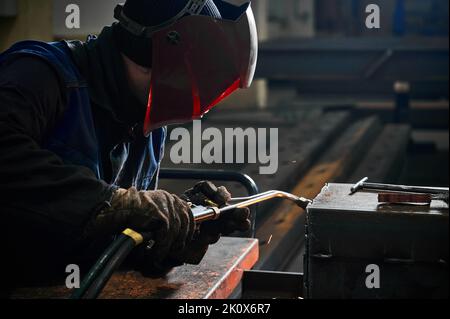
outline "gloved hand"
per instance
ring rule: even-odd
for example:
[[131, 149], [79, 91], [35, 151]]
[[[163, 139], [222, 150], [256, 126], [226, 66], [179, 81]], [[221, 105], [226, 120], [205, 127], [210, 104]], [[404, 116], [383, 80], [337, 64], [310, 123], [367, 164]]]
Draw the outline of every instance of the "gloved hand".
[[133, 263], [140, 271], [154, 273], [163, 272], [171, 268], [183, 264], [176, 257], [180, 256], [192, 239], [195, 229], [195, 225], [192, 213], [188, 204], [177, 196], [164, 191], [138, 191], [134, 187], [128, 190], [120, 189], [115, 192], [111, 201], [110, 206], [98, 212], [86, 227], [85, 238], [99, 238], [118, 234], [127, 228], [144, 233], [152, 233], [155, 244], [151, 249], [147, 249], [148, 243], [144, 243], [137, 248], [133, 254]]
[[[236, 231], [245, 232], [251, 229], [251, 223], [249, 219], [250, 211], [247, 207], [242, 209], [237, 209], [222, 216], [217, 220], [203, 223], [195, 234], [194, 239], [185, 251], [186, 256], [183, 257], [188, 263], [197, 264], [201, 261], [206, 253], [208, 246], [217, 243], [222, 235], [230, 235]], [[184, 193], [181, 198], [196, 205], [210, 206], [211, 201], [219, 207], [225, 206], [231, 200], [231, 195], [225, 187], [216, 187], [212, 182], [204, 181], [197, 184], [191, 189]]]

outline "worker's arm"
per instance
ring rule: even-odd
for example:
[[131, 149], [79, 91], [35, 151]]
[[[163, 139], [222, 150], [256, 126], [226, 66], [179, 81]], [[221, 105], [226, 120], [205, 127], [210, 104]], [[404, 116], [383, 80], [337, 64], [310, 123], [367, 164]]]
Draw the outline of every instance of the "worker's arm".
[[65, 87], [52, 67], [42, 60], [30, 57], [22, 57], [4, 66], [0, 71], [0, 199], [3, 210], [7, 217], [32, 222], [39, 228], [51, 225], [53, 231], [69, 234], [81, 232], [85, 224], [98, 205], [112, 197], [112, 187], [97, 179], [91, 171], [83, 167], [66, 165], [57, 155], [40, 147], [66, 109]]
[[[142, 251], [137, 258], [137, 265], [144, 271], [166, 272], [172, 267], [188, 262], [199, 263], [208, 245], [218, 240], [221, 230], [214, 230], [211, 240], [208, 232], [201, 232], [199, 239], [191, 243], [194, 227], [192, 214], [187, 203], [176, 196], [163, 191], [139, 192], [134, 189], [126, 190], [122, 189], [116, 190], [96, 177], [89, 169], [78, 166], [67, 165], [55, 154], [42, 148], [42, 143], [63, 113], [66, 106], [64, 87], [56, 73], [44, 62], [34, 58], [21, 58], [0, 71], [0, 188], [2, 213], [7, 214], [6, 221], [14, 220], [13, 224], [22, 229], [21, 223], [28, 226], [32, 224], [36, 231], [43, 230], [44, 235], [50, 233], [65, 236], [68, 240], [86, 239], [82, 242], [91, 242], [100, 237], [108, 237], [119, 233], [126, 228], [132, 228], [142, 232], [150, 232], [155, 235], [156, 244], [154, 248], [148, 251]], [[111, 205], [102, 205], [107, 202]]]
[[[189, 257], [189, 253], [183, 252], [185, 246], [192, 238], [194, 227], [192, 214], [187, 203], [176, 196], [163, 191], [139, 192], [135, 189], [117, 189], [97, 179], [93, 172], [84, 167], [67, 165], [55, 154], [41, 147], [45, 138], [52, 130], [66, 108], [64, 85], [50, 65], [36, 58], [21, 58], [0, 70], [0, 192], [1, 196], [0, 203], [2, 220], [13, 226], [9, 237], [14, 237], [13, 232], [25, 233], [26, 239], [20, 242], [30, 242], [42, 237], [53, 238], [56, 242], [42, 244], [52, 247], [60, 243], [72, 244], [76, 242], [88, 243], [115, 235], [127, 228], [132, 228], [138, 231], [153, 233], [157, 243], [151, 251], [145, 253], [140, 263], [165, 271], [174, 266], [182, 264], [184, 260], [169, 261], [165, 257], [180, 255]], [[33, 234], [28, 234], [31, 227]]]

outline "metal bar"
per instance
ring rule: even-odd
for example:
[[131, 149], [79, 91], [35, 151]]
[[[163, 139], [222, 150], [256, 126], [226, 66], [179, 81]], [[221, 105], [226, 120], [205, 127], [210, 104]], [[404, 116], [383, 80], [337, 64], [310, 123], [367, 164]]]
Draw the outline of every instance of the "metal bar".
[[250, 197], [243, 201], [237, 204], [228, 206], [223, 209], [224, 212], [230, 210], [238, 208], [250, 207], [250, 206], [269, 200], [276, 198], [280, 198], [284, 199], [289, 200], [296, 203], [300, 208], [306, 209], [308, 205], [312, 203], [312, 201], [283, 191], [272, 190], [259, 195]]
[[246, 208], [272, 199], [279, 198], [289, 200], [297, 204], [300, 208], [306, 209], [308, 205], [309, 205], [313, 202], [305, 198], [299, 197], [292, 194], [280, 191], [273, 190], [254, 196], [249, 197], [244, 199], [244, 201], [221, 208], [213, 207], [206, 207], [198, 206], [193, 208], [193, 212], [196, 222], [200, 222], [204, 221], [217, 219], [221, 214], [237, 209], [242, 208]]
[[368, 183], [364, 183], [364, 189], [399, 192], [417, 193], [436, 194], [444, 194], [449, 192], [449, 188], [445, 188], [423, 187], [415, 186], [393, 185], [386, 184]]
[[323, 38], [321, 39], [290, 39], [269, 41], [261, 44], [256, 77], [277, 81], [287, 81], [296, 85], [302, 94], [330, 94], [348, 92], [355, 94], [368, 93], [376, 95], [383, 95], [392, 94], [392, 86], [395, 81], [401, 80], [410, 82], [413, 88], [412, 97], [435, 98], [448, 97], [448, 81], [449, 51], [448, 38], [419, 39], [381, 38], [374, 41], [369, 38], [353, 38], [337, 39]]
[[409, 193], [430, 194], [449, 194], [449, 188], [435, 187], [408, 186], [404, 185], [381, 184], [379, 183], [368, 183], [369, 178], [366, 177], [351, 187], [351, 194], [355, 194], [357, 192], [361, 190], [386, 191], [397, 192]]

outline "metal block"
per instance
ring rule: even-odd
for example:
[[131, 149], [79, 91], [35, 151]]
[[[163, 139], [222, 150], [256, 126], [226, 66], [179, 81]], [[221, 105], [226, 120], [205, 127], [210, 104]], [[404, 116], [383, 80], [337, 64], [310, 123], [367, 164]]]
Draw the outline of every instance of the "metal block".
[[[312, 299], [337, 298], [347, 299], [448, 298], [449, 229], [448, 206], [444, 201], [434, 201], [431, 206], [399, 205], [379, 205], [377, 192], [361, 192], [349, 196], [351, 185], [341, 184], [328, 184], [315, 200], [314, 204], [308, 208], [307, 219], [305, 284], [307, 297]], [[373, 287], [367, 284], [369, 277], [368, 266], [377, 266], [379, 287]]]

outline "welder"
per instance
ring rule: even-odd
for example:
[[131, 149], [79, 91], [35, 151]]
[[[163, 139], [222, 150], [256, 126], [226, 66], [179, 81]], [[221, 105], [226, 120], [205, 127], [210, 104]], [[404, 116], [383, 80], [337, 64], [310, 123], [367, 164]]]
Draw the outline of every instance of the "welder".
[[115, 24], [103, 29], [98, 37], [90, 36], [86, 42], [68, 41], [49, 43], [26, 41], [17, 43], [0, 56], [0, 205], [2, 229], [2, 290], [20, 285], [37, 285], [64, 277], [67, 264], [80, 264], [82, 273], [87, 271], [93, 258], [119, 233], [126, 228], [153, 233], [156, 244], [150, 249], [143, 244], [130, 258], [130, 265], [145, 274], [162, 275], [174, 267], [188, 263], [197, 264], [202, 260], [209, 245], [218, 241], [221, 235], [248, 230], [250, 223], [248, 209], [237, 210], [223, 219], [195, 227], [189, 203], [200, 204], [207, 200], [224, 206], [231, 197], [228, 191], [209, 182], [201, 182], [180, 197], [158, 189], [158, 175], [164, 152], [167, 125], [187, 122], [200, 118], [235, 90], [249, 87], [253, 79], [257, 55], [256, 25], [249, 2], [237, 7], [221, 0], [129, 0], [114, 9]]

